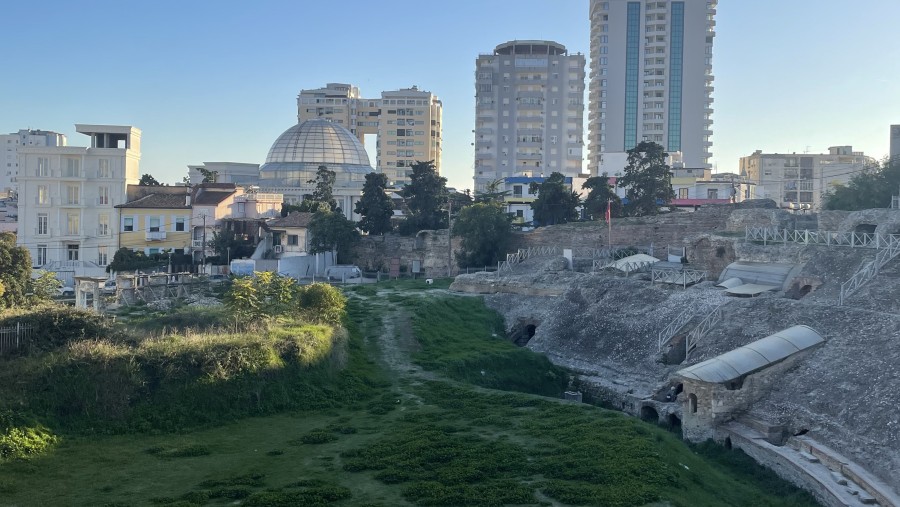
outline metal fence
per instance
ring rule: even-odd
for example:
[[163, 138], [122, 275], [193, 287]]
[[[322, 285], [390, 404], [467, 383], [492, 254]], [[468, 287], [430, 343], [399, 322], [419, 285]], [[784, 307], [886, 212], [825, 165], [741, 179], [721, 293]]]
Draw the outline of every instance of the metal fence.
[[678, 285], [682, 285], [684, 289], [689, 285], [698, 283], [706, 279], [707, 272], [703, 270], [687, 269], [682, 269], [678, 270], [665, 268], [659, 269], [651, 268], [651, 283], [664, 283]]
[[8, 354], [23, 347], [31, 338], [33, 330], [32, 326], [18, 323], [14, 326], [0, 328], [0, 355]]
[[686, 355], [690, 353], [696, 346], [698, 341], [704, 337], [710, 330], [724, 318], [723, 305], [717, 307], [708, 315], [686, 336], [685, 347]]
[[848, 280], [842, 284], [839, 299], [839, 305], [843, 305], [846, 299], [848, 298], [866, 283], [877, 275], [882, 267], [900, 254], [900, 242], [896, 242], [886, 248], [882, 249], [876, 254], [875, 259], [864, 266]]
[[801, 230], [793, 230], [773, 228], [747, 227], [745, 231], [745, 241], [761, 241], [765, 244], [770, 243], [795, 243], [809, 245], [844, 246], [858, 248], [871, 248], [875, 249], [888, 248], [900, 242], [900, 235], [894, 234], [887, 235], [878, 233], [848, 232]]
[[662, 351], [663, 347], [668, 344], [678, 331], [688, 323], [693, 317], [689, 310], [687, 310], [678, 316], [665, 328], [658, 334], [658, 351]]

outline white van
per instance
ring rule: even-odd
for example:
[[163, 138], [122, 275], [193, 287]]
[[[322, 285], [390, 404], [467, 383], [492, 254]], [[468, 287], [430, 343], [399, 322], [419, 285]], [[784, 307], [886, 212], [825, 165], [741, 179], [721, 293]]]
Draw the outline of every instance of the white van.
[[359, 267], [354, 265], [334, 265], [327, 268], [325, 273], [328, 280], [350, 282], [348, 281], [353, 281], [357, 282], [361, 280], [362, 273]]

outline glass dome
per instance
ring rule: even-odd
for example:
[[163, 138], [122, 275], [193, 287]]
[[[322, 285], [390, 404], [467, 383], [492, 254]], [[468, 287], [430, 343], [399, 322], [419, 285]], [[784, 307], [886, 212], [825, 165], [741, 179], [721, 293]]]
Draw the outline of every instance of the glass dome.
[[289, 128], [276, 140], [269, 151], [266, 161], [260, 168], [261, 183], [289, 186], [308, 186], [308, 180], [314, 179], [318, 167], [323, 165], [336, 173], [336, 185], [352, 186], [352, 182], [364, 180], [365, 174], [373, 171], [366, 151], [361, 143], [350, 131], [338, 124], [324, 119], [312, 119]]

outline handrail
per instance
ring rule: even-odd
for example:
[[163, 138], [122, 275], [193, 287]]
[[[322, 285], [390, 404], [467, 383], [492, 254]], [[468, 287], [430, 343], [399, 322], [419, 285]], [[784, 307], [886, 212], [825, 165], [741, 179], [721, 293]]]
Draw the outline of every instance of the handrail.
[[778, 229], [777, 227], [754, 227], [746, 226], [745, 231], [745, 240], [750, 241], [774, 242], [837, 246], [847, 246], [855, 248], [888, 248], [900, 242], [900, 235], [894, 234], [869, 233], [848, 231], [844, 232]]
[[693, 318], [693, 314], [688, 310], [686, 310], [669, 323], [658, 335], [658, 351], [662, 351], [663, 347], [674, 337], [677, 332]]
[[685, 343], [685, 347], [686, 355], [690, 353], [696, 346], [698, 341], [704, 337], [717, 323], [721, 321], [724, 316], [722, 309], [724, 303], [714, 309], [686, 336]]

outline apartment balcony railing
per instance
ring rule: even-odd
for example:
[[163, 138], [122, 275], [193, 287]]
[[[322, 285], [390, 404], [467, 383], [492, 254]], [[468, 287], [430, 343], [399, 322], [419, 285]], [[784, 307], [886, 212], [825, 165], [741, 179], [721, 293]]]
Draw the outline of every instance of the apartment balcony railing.
[[166, 231], [147, 231], [145, 234], [145, 241], [164, 241], [166, 238]]

